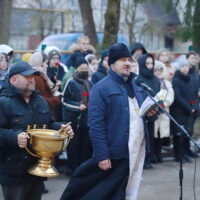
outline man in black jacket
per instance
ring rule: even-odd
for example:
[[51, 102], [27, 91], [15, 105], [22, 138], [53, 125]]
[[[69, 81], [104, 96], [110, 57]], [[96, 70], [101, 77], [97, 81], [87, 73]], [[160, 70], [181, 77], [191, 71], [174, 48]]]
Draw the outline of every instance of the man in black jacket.
[[24, 148], [26, 147], [28, 138], [26, 131], [28, 125], [36, 124], [39, 129], [45, 124], [48, 128], [57, 130], [61, 128], [71, 136], [72, 138], [73, 134], [71, 127], [56, 122], [52, 117], [47, 103], [35, 90], [34, 74], [39, 73], [35, 70], [33, 70], [29, 64], [25, 62], [17, 62], [10, 68], [9, 79], [0, 92], [0, 152], [1, 156], [0, 165], [0, 183], [2, 187], [5, 200], [25, 200], [29, 199], [34, 200], [40, 200], [41, 198], [43, 183], [43, 178], [33, 176], [27, 173], [27, 169], [33, 165], [37, 160], [27, 153]]

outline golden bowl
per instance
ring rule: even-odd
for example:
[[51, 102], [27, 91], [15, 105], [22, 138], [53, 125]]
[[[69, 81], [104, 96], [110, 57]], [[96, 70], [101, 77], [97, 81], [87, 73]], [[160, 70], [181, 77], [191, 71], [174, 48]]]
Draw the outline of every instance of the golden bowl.
[[33, 175], [44, 177], [55, 177], [59, 175], [58, 171], [55, 168], [52, 164], [52, 159], [60, 152], [64, 150], [67, 146], [69, 142], [69, 138], [67, 134], [59, 131], [47, 129], [28, 129], [27, 131], [29, 135], [30, 139], [30, 145], [29, 145], [25, 148], [31, 155], [39, 158], [38, 163], [29, 169], [28, 170], [29, 173]]

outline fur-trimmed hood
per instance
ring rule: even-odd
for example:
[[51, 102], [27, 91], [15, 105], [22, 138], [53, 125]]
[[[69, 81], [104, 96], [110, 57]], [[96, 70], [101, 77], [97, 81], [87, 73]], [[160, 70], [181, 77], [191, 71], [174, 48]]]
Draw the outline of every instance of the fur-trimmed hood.
[[[80, 46], [76, 43], [74, 43], [69, 47], [69, 51], [73, 52], [71, 53], [79, 52], [80, 51], [81, 52]], [[95, 48], [90, 44], [89, 47], [88, 51], [85, 53], [87, 54], [91, 53], [89, 54], [95, 54], [96, 52]]]

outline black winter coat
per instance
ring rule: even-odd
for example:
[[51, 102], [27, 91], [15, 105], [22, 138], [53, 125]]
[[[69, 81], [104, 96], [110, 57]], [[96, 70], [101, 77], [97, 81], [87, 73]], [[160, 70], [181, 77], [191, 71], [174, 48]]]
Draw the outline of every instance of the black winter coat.
[[198, 117], [200, 113], [199, 103], [199, 99], [198, 94], [200, 87], [199, 76], [196, 70], [196, 68], [194, 65], [191, 69], [190, 67], [189, 74], [190, 78], [191, 76], [190, 81], [190, 85], [191, 95], [194, 101], [195, 101], [194, 108], [196, 110], [195, 114], [197, 118]]
[[[82, 84], [77, 81], [73, 78], [69, 79], [65, 86], [63, 90], [62, 105], [63, 103], [63, 117], [64, 121], [68, 122], [70, 121], [72, 122], [72, 126], [75, 127], [79, 124], [79, 126], [83, 127], [87, 127], [87, 115], [88, 109], [84, 110], [85, 111], [80, 111], [81, 98]], [[92, 87], [92, 83], [88, 80], [90, 87]]]
[[193, 103], [192, 103], [194, 96], [192, 96], [193, 92], [193, 90], [191, 87], [191, 78], [188, 74], [187, 76], [182, 75], [180, 71], [178, 69], [175, 74], [172, 83], [174, 91], [174, 101], [170, 109], [172, 116], [182, 125], [186, 125], [187, 127], [188, 118], [189, 118], [191, 114], [190, 113], [191, 111], [194, 107]]
[[99, 63], [99, 65], [97, 71], [93, 74], [92, 79], [92, 83], [94, 84], [101, 80], [107, 76], [107, 69], [101, 64], [103, 63]]
[[0, 94], [0, 184], [21, 184], [38, 178], [27, 173], [27, 169], [33, 165], [36, 161], [36, 159], [26, 152], [25, 149], [19, 148], [17, 141], [17, 135], [22, 132], [26, 131], [27, 125], [31, 125], [35, 124], [40, 127], [45, 124], [48, 128], [53, 129], [59, 129], [61, 123], [56, 123], [50, 114], [50, 110], [48, 105], [45, 99], [36, 92], [31, 95], [30, 102], [26, 103], [19, 91], [15, 87], [8, 83], [7, 83], [5, 87], [1, 89]]
[[50, 65], [47, 69], [47, 74], [50, 79], [54, 84], [56, 83], [56, 79], [62, 81], [64, 74], [65, 76], [65, 72], [63, 68], [64, 67], [58, 66], [57, 68], [55, 67], [50, 67]]

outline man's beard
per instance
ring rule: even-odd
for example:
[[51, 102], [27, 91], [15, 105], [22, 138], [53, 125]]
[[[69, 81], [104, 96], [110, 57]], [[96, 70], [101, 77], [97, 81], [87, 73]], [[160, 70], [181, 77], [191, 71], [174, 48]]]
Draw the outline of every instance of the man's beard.
[[35, 85], [29, 85], [28, 87], [24, 88], [17, 88], [21, 91], [22, 95], [29, 96], [30, 96], [35, 89]]

